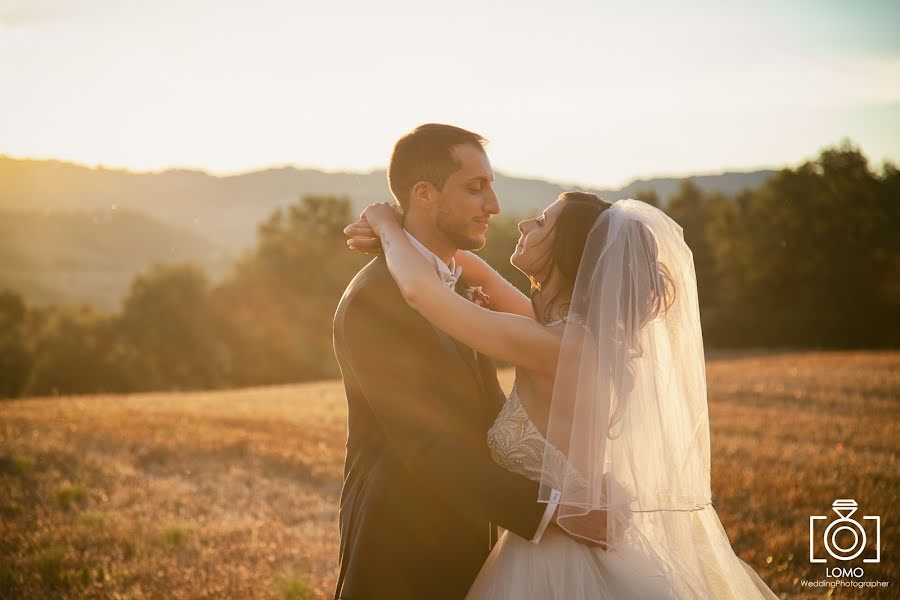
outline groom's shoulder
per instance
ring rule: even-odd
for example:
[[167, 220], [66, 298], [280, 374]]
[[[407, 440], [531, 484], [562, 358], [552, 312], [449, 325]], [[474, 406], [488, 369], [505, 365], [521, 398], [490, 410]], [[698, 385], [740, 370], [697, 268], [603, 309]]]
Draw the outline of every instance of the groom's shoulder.
[[362, 292], [369, 292], [380, 288], [390, 281], [392, 281], [390, 274], [383, 256], [380, 255], [374, 258], [361, 269], [356, 274], [347, 286], [345, 292], [345, 296], [358, 294]]
[[392, 296], [399, 291], [387, 267], [386, 262], [383, 256], [377, 256], [367, 264], [355, 275], [346, 288], [338, 306], [338, 312], [345, 310], [351, 306], [366, 303], [392, 300]]

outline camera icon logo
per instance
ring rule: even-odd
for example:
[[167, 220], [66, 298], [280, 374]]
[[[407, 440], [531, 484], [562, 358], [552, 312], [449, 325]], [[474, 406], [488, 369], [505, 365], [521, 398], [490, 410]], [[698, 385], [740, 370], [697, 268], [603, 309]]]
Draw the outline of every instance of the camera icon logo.
[[[868, 537], [866, 529], [858, 520], [851, 518], [858, 509], [858, 503], [853, 499], [835, 499], [831, 507], [838, 517], [826, 526], [820, 538], [828, 554], [836, 560], [849, 561], [858, 557], [867, 549]], [[810, 519], [810, 563], [827, 563], [827, 558], [815, 556], [816, 522], [828, 519], [826, 515], [812, 515]], [[875, 545], [875, 558], [863, 558], [863, 563], [880, 563], [880, 516], [863, 516], [862, 521], [874, 521]], [[846, 531], [850, 533], [853, 541], [848, 545], [841, 545], [838, 539], [839, 534]]]

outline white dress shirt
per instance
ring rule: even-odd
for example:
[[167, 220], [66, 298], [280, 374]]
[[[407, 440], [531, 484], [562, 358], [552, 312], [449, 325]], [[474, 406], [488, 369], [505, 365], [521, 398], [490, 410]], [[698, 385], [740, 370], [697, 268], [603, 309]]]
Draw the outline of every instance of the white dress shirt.
[[[449, 266], [445, 263], [411, 234], [404, 229], [407, 237], [415, 248], [433, 264], [442, 281], [453, 291], [463, 269], [457, 265], [454, 258], [451, 258]], [[531, 542], [538, 543], [550, 522], [558, 504], [558, 501], [561, 495], [559, 491], [554, 489], [551, 493], [550, 502], [548, 502], [542, 519]]]
[[408, 239], [416, 249], [432, 263], [442, 280], [450, 289], [454, 289], [457, 281], [462, 272], [462, 268], [456, 265], [455, 258], [451, 258], [450, 267], [441, 260], [430, 250], [420, 242], [411, 234], [408, 231], [404, 230]]

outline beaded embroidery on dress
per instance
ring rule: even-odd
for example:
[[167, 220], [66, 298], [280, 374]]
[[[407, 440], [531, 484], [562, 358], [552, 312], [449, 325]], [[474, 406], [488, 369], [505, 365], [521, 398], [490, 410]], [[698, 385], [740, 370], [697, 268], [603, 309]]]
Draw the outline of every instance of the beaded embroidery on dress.
[[488, 443], [492, 457], [497, 464], [537, 482], [540, 478], [545, 441], [530, 420], [519, 399], [515, 387], [504, 404], [497, 418], [488, 433]]
[[[515, 385], [488, 433], [488, 443], [493, 460], [499, 465], [530, 480], [540, 482], [541, 478], [545, 448], [551, 452], [551, 464], [555, 465], [556, 485], [561, 485], [561, 475], [566, 464], [565, 456], [553, 447], [548, 445], [544, 437], [533, 424], [523, 406]], [[570, 471], [569, 476], [574, 480], [585, 479], [576, 473]]]

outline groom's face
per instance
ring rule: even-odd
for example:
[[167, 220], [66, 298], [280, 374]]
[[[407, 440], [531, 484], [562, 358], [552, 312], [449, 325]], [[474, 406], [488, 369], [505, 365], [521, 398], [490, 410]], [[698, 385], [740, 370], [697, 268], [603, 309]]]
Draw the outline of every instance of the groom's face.
[[497, 196], [493, 188], [494, 175], [488, 158], [482, 147], [467, 143], [458, 145], [453, 148], [455, 158], [460, 168], [449, 176], [442, 189], [438, 192], [435, 226], [460, 250], [476, 250], [485, 246], [486, 234], [491, 217], [501, 211]]

